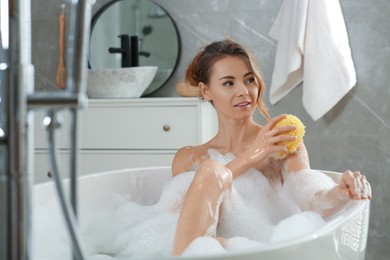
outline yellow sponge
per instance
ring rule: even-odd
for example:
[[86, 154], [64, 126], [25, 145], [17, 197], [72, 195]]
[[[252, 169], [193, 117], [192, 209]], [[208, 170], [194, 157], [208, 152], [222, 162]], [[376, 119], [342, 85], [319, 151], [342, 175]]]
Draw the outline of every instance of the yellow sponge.
[[[284, 143], [286, 146], [289, 152], [292, 153], [296, 151], [299, 145], [303, 140], [303, 137], [305, 133], [305, 127], [303, 123], [301, 122], [299, 118], [293, 115], [290, 114], [276, 124], [275, 127], [284, 126], [288, 126], [293, 125], [297, 128], [293, 131], [291, 131], [284, 134], [288, 135], [292, 135], [297, 137], [298, 138], [292, 141], [285, 141]], [[280, 154], [281, 157], [284, 157], [284, 154]]]

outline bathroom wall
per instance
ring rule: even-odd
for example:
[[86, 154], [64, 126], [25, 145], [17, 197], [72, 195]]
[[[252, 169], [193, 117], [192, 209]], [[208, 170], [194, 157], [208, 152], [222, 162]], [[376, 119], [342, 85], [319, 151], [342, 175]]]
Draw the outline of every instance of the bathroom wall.
[[[297, 114], [307, 125], [305, 143], [309, 151], [312, 168], [340, 171], [347, 169], [359, 170], [366, 175], [372, 185], [374, 198], [371, 204], [371, 216], [366, 259], [371, 260], [387, 259], [386, 256], [390, 255], [390, 226], [387, 222], [390, 217], [390, 194], [389, 190], [390, 182], [390, 67], [390, 55], [390, 6], [387, 0], [341, 0], [357, 75], [357, 85], [326, 116], [315, 122], [307, 115], [301, 103], [302, 91], [300, 86], [276, 105], [269, 105], [267, 93], [265, 101], [269, 106], [272, 115], [283, 113]], [[272, 73], [276, 44], [267, 34], [283, 0], [155, 0], [168, 10], [177, 24], [181, 36], [182, 50], [178, 68], [168, 83], [152, 96], [177, 96], [175, 89], [176, 82], [182, 79], [185, 68], [200, 47], [212, 41], [224, 38], [225, 33], [251, 48], [260, 60], [265, 81], [269, 86]], [[57, 18], [61, 1], [33, 0], [32, 4], [33, 12], [33, 62], [36, 68], [36, 89], [55, 91], [55, 74], [58, 61]], [[97, 0], [95, 10], [109, 0]], [[260, 116], [256, 114], [256, 120], [263, 122]]]

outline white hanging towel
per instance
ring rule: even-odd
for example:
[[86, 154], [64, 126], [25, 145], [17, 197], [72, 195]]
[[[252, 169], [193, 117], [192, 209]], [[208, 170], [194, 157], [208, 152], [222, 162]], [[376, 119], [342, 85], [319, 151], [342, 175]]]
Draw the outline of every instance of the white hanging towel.
[[270, 36], [278, 41], [270, 91], [270, 101], [272, 105], [280, 100], [303, 81], [303, 94], [302, 101], [304, 107], [313, 120], [317, 120], [329, 111], [356, 83], [356, 74], [350, 50], [346, 28], [339, 0], [285, 0], [270, 31]]

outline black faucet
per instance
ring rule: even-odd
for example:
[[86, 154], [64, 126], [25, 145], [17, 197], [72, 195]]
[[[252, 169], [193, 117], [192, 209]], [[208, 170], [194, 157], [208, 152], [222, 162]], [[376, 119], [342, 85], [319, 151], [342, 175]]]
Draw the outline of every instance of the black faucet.
[[138, 36], [133, 36], [129, 37], [129, 35], [124, 34], [117, 36], [122, 39], [121, 40], [121, 48], [111, 47], [108, 49], [109, 53], [121, 53], [122, 55], [121, 67], [134, 67], [139, 66]]

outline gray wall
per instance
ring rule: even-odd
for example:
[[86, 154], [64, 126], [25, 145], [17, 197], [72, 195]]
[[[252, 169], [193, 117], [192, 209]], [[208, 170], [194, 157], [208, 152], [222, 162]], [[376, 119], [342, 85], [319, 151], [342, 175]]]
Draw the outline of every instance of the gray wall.
[[[357, 86], [325, 116], [316, 122], [312, 121], [301, 105], [302, 90], [300, 86], [275, 106], [270, 106], [266, 95], [266, 101], [273, 116], [282, 113], [290, 113], [298, 115], [306, 125], [307, 134], [304, 141], [308, 148], [313, 168], [340, 171], [347, 169], [358, 169], [366, 175], [372, 184], [374, 198], [371, 204], [371, 215], [367, 254], [366, 259], [386, 259], [390, 252], [390, 226], [387, 222], [390, 218], [390, 196], [388, 190], [390, 183], [390, 64], [390, 6], [387, 0], [341, 0], [357, 75]], [[182, 79], [185, 68], [200, 47], [214, 40], [223, 39], [225, 32], [252, 49], [261, 61], [263, 74], [267, 85], [270, 85], [276, 44], [268, 37], [268, 32], [283, 0], [157, 0], [158, 3], [168, 10], [177, 24], [182, 42], [182, 52], [178, 68], [169, 82], [152, 96], [177, 96], [175, 89], [176, 82]], [[36, 67], [36, 88], [40, 90], [55, 90], [55, 76], [58, 59], [57, 22], [58, 8], [62, 1], [33, 0], [32, 4], [33, 10], [33, 62]], [[94, 11], [109, 0], [98, 0], [94, 7]], [[257, 121], [262, 121], [259, 115]]]

